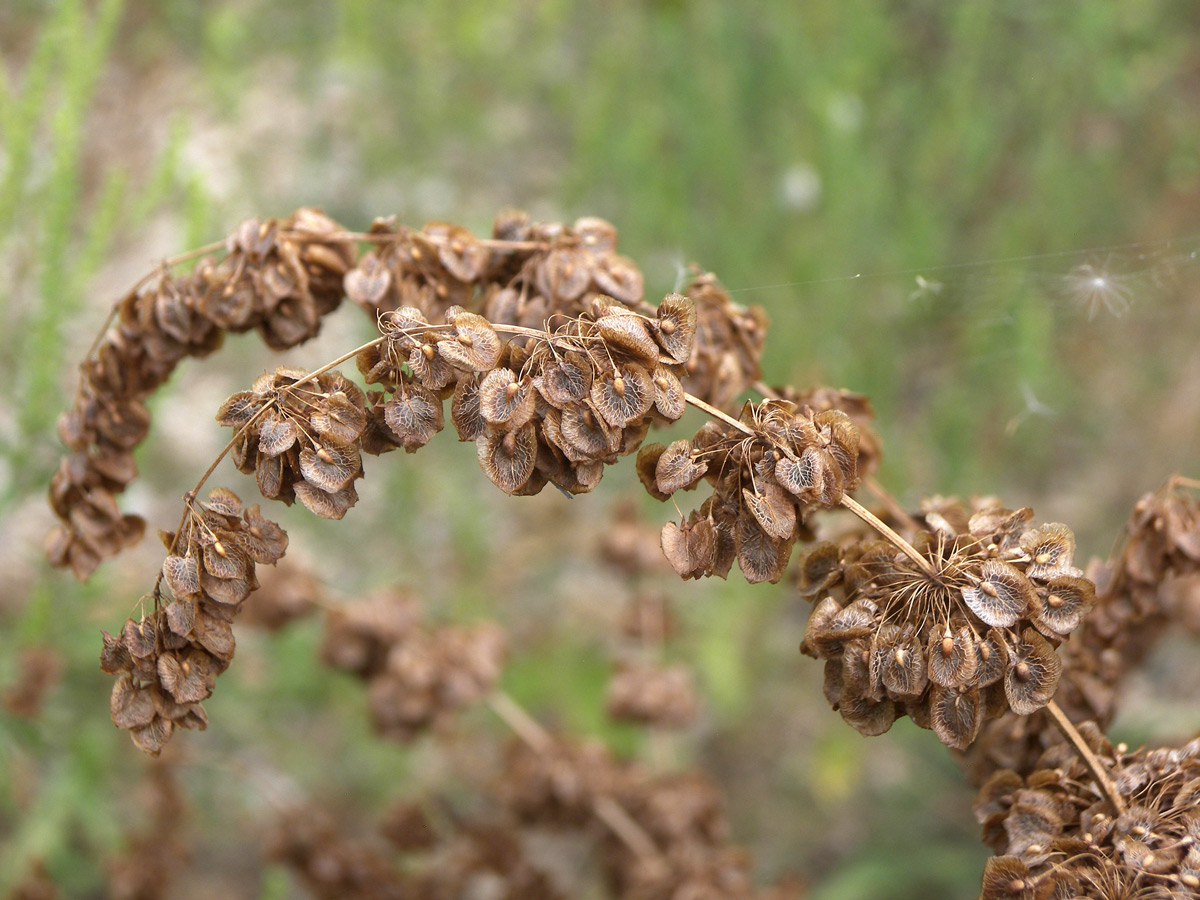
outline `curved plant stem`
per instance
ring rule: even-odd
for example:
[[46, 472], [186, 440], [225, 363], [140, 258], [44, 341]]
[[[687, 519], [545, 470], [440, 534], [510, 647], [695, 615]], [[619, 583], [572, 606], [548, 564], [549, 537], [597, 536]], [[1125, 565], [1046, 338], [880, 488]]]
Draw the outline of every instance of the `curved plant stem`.
[[713, 406], [689, 393], [685, 393], [684, 397], [687, 404], [703, 411], [713, 417], [748, 435], [754, 435], [754, 431], [743, 423]]
[[[633, 852], [642, 859], [661, 861], [662, 854], [653, 840], [641, 825], [611, 796], [600, 794], [593, 798], [593, 812], [602, 823]], [[540, 755], [548, 755], [553, 751], [554, 739], [541, 725], [507, 694], [502, 691], [496, 691], [488, 697], [488, 706], [532, 749]]]
[[[184, 509], [168, 554], [175, 553], [177, 543], [195, 499], [204, 485], [238, 441], [266, 412], [274, 407], [274, 402], [269, 402], [257, 411], [245, 424], [238, 429], [214, 459], [197, 482], [184, 496]], [[380, 336], [347, 353], [311, 372], [282, 390], [288, 392], [311, 382], [327, 371], [354, 357], [360, 352], [384, 341], [386, 337]], [[163, 575], [161, 569], [154, 584], [153, 595], [157, 603]]]
[[1094, 753], [1070, 720], [1053, 699], [1045, 707], [1059, 731], [1075, 749], [1096, 780], [1104, 796], [1118, 817], [1125, 812], [1125, 804], [1105, 766]]
[[848, 495], [843, 495], [841, 505], [872, 527], [908, 556], [930, 577], [936, 577], [936, 573], [929, 561], [923, 556], [906, 540], [880, 519]]
[[864, 475], [862, 479], [862, 485], [881, 503], [886, 507], [888, 511], [900, 524], [905, 529], [912, 532], [920, 530], [920, 525], [901, 505], [891, 493], [885, 488], [871, 475]]

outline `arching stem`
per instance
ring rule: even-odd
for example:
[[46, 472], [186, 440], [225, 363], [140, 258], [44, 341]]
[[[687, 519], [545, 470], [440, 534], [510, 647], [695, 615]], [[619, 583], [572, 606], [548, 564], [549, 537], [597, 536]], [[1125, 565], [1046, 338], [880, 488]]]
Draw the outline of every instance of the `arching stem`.
[[[661, 863], [663, 858], [661, 852], [651, 837], [620, 803], [607, 794], [597, 794], [592, 801], [593, 812], [600, 821], [638, 857]], [[530, 748], [540, 755], [547, 756], [554, 751], [554, 738], [510, 696], [502, 691], [496, 691], [487, 698], [488, 705]]]
[[1055, 701], [1051, 700], [1045, 707], [1058, 730], [1077, 752], [1095, 779], [1098, 786], [1117, 817], [1125, 813], [1125, 804], [1105, 766], [1087, 744], [1083, 737]]
[[921, 554], [905, 539], [871, 512], [848, 495], [843, 495], [841, 505], [872, 527], [908, 556], [930, 577], [936, 577], [936, 573], [929, 561]]

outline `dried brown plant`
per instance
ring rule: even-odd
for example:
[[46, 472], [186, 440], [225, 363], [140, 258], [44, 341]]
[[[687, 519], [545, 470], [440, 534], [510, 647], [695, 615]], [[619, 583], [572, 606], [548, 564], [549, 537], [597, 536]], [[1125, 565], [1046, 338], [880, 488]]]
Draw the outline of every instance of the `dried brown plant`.
[[[866, 397], [843, 391], [765, 387], [759, 370], [768, 324], [760, 311], [735, 304], [713, 275], [696, 271], [685, 292], [647, 303], [639, 269], [616, 251], [616, 229], [598, 218], [550, 225], [503, 212], [486, 240], [442, 222], [414, 230], [380, 219], [365, 233], [349, 233], [315, 210], [300, 210], [288, 219], [246, 222], [223, 243], [166, 262], [122, 299], [82, 365], [80, 388], [59, 429], [68, 448], [49, 495], [60, 524], [47, 540], [50, 559], [83, 578], [142, 534], [142, 520], [120, 512], [115, 499], [136, 475], [131, 453], [149, 431], [147, 400], [184, 358], [214, 352], [226, 331], [257, 330], [268, 347], [285, 350], [310, 338], [345, 295], [372, 317], [378, 336], [312, 372], [280, 365], [225, 401], [216, 418], [234, 432], [225, 449], [186, 496], [179, 525], [161, 536], [168, 555], [139, 615], [103, 641], [102, 668], [115, 676], [111, 717], [145, 751], [157, 755], [177, 727], [206, 728], [202, 703], [234, 655], [232, 619], [257, 587], [256, 565], [277, 563], [288, 547], [285, 531], [224, 487], [199, 494], [225, 454], [254, 476], [261, 494], [339, 520], [354, 506], [365, 454], [421, 450], [450, 422], [461, 441], [474, 443], [483, 474], [505, 494], [588, 493], [621, 457], [636, 454], [636, 471], [649, 494], [663, 502], [706, 482], [709, 496], [662, 527], [658, 541], [670, 567], [684, 579], [727, 575], [736, 562], [749, 583], [782, 580], [797, 542], [807, 545], [798, 568], [799, 593], [814, 603], [801, 650], [824, 661], [828, 702], [860, 733], [877, 736], [906, 714], [950, 747], [973, 752], [977, 777], [1000, 763], [1017, 768], [988, 782], [985, 837], [1004, 855], [985, 872], [983, 897], [1171, 896], [1195, 890], [1195, 746], [1130, 755], [1102, 737], [1119, 681], [1170, 620], [1200, 620], [1200, 512], [1181, 479], [1139, 504], [1119, 558], [1084, 574], [1070, 528], [988, 498], [967, 504], [935, 497], [910, 514], [873, 479], [882, 451]], [[549, 733], [496, 689], [505, 641], [495, 626], [423, 626], [411, 598], [382, 595], [328, 612], [324, 657], [366, 681], [374, 725], [387, 736], [412, 741], [465, 705], [486, 701], [520, 736], [498, 795], [502, 814], [526, 825], [578, 828], [603, 823], [609, 885], [622, 897], [755, 897], [746, 857], [729, 843], [719, 798], [701, 775], [648, 776], [598, 750]], [[279, 837], [275, 854], [299, 870], [318, 896], [456, 896], [463, 887], [421, 887], [315, 819]], [[612, 715], [646, 724], [680, 726], [696, 714], [690, 674], [656, 655], [671, 626], [665, 605], [654, 630], [642, 605], [627, 627], [647, 652], [620, 661], [608, 697]], [[457, 872], [487, 871], [503, 880], [505, 896], [559, 896], [515, 843], [484, 822], [459, 843]], [[651, 427], [677, 422], [689, 406], [707, 418], [689, 439], [646, 444]], [[635, 538], [610, 546], [609, 556], [633, 575], [648, 565]], [[821, 541], [836, 509], [858, 522]], [[172, 274], [174, 264], [220, 249], [185, 275]], [[353, 359], [366, 388], [335, 370]], [[862, 490], [876, 498], [880, 515], [854, 497]], [[739, 400], [752, 387], [763, 399]]]

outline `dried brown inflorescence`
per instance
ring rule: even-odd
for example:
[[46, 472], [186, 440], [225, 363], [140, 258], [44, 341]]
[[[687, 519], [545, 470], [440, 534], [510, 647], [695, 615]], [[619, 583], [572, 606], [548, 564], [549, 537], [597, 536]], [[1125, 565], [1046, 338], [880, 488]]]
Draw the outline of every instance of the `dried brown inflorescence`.
[[680, 663], [661, 665], [645, 661], [627, 661], [618, 665], [608, 685], [606, 703], [609, 716], [618, 720], [659, 727], [676, 728], [687, 726], [694, 720], [698, 710], [698, 701], [690, 668]]
[[962, 750], [975, 740], [984, 721], [1009, 710], [1024, 717], [1046, 705], [1055, 694], [1063, 667], [1057, 649], [1095, 602], [1095, 588], [1073, 564], [1074, 537], [1063, 524], [1030, 527], [1032, 512], [986, 505], [974, 510], [946, 501], [930, 505], [925, 515], [927, 529], [918, 533], [915, 546], [926, 565], [919, 565], [891, 542], [857, 539], [843, 547], [825, 541], [812, 547], [801, 565], [801, 593], [816, 601], [801, 650], [826, 662], [825, 696], [847, 721], [863, 734], [883, 734], [901, 714], [936, 732], [944, 744]]
[[192, 844], [187, 835], [188, 810], [186, 802], [176, 783], [175, 774], [171, 765], [161, 762], [152, 766], [139, 797], [139, 807], [147, 813], [147, 821], [143, 827], [125, 835], [125, 845], [120, 853], [107, 861], [109, 897], [113, 900], [160, 900], [171, 896], [177, 873], [187, 862], [192, 853]]
[[250, 391], [236, 393], [223, 404], [216, 417], [219, 424], [236, 429], [232, 455], [240, 471], [254, 474], [262, 496], [289, 504], [296, 500], [319, 517], [339, 520], [358, 499], [353, 482], [362, 476], [360, 445], [368, 423], [365, 395], [359, 387], [334, 371], [311, 375], [303, 370], [281, 367], [258, 378]]
[[589, 309], [593, 298], [602, 295], [612, 298], [628, 309], [644, 313], [642, 273], [632, 261], [616, 253], [617, 231], [609, 222], [593, 217], [581, 218], [569, 226], [562, 223], [534, 223], [520, 211], [508, 211], [496, 217], [492, 239], [481, 239], [460, 226], [432, 222], [419, 231], [395, 225], [389, 220], [377, 220], [369, 232], [378, 244], [346, 277], [346, 293], [356, 304], [376, 315], [412, 306], [431, 319], [440, 318], [455, 304], [482, 314], [493, 322], [539, 329], [554, 317], [572, 318]]
[[115, 499], [137, 475], [132, 452], [146, 436], [151, 419], [145, 400], [167, 380], [183, 358], [204, 356], [219, 348], [225, 333], [258, 330], [264, 341], [276, 350], [294, 346], [317, 334], [322, 317], [338, 307], [342, 298], [342, 279], [357, 258], [353, 242], [342, 237], [342, 228], [314, 209], [300, 209], [287, 219], [247, 220], [225, 241], [225, 256], [219, 261], [206, 257], [187, 275], [171, 275], [166, 266], [123, 298], [115, 309], [112, 327], [101, 337], [81, 367], [81, 380], [72, 408], [59, 419], [59, 434], [68, 451], [51, 483], [50, 503], [61, 524], [47, 538], [48, 555], [55, 565], [70, 567], [81, 580], [87, 578], [98, 564], [141, 538], [145, 523], [137, 516], [121, 514]]
[[684, 382], [688, 392], [722, 410], [731, 411], [738, 397], [761, 377], [760, 365], [768, 327], [766, 313], [759, 306], [745, 307], [735, 303], [714, 274], [695, 270], [694, 276], [682, 292], [694, 302], [696, 309], [696, 338], [694, 347], [687, 361], [687, 376]]
[[[235, 645], [231, 622], [257, 584], [255, 565], [275, 563], [286, 552], [287, 533], [261, 515], [258, 505], [243, 509], [240, 499], [225, 488], [211, 490], [206, 502], [190, 502], [180, 531], [161, 535], [169, 553], [162, 566], [162, 580], [153, 593], [153, 611], [137, 620], [128, 619], [117, 637], [104, 633], [101, 669], [118, 677], [109, 702], [112, 720], [120, 728], [129, 730], [135, 745], [154, 756], [159, 753], [177, 727], [205, 729], [209, 720], [200, 702], [212, 694], [215, 679], [232, 661]], [[163, 582], [170, 590], [170, 599], [160, 591]]]
[[657, 443], [644, 446], [637, 459], [638, 474], [651, 495], [664, 500], [677, 491], [692, 489], [705, 479], [713, 486], [712, 495], [685, 519], [665, 525], [660, 541], [668, 560], [682, 578], [725, 577], [736, 560], [749, 582], [777, 581], [782, 577], [796, 539], [812, 537], [804, 519], [811, 508], [833, 508], [858, 486], [858, 431], [846, 413], [833, 409], [818, 413], [784, 400], [766, 400], [756, 404], [747, 403], [737, 420], [726, 418], [706, 423], [691, 440], [678, 440], [667, 446]]
[[[1200, 503], [1178, 476], [1169, 480], [1163, 489], [1140, 498], [1127, 524], [1125, 542], [1111, 561], [1088, 566], [1097, 586], [1096, 606], [1071, 639], [1060, 648], [1064, 671], [1056, 701], [1073, 721], [1095, 721], [1104, 730], [1115, 714], [1119, 687], [1126, 674], [1143, 660], [1172, 621], [1196, 627], [1195, 618], [1200, 607]], [[1008, 714], [987, 725], [965, 759], [971, 781], [977, 785], [998, 769], [1005, 768], [1028, 774], [1042, 753], [1063, 738], [1042, 712], [1027, 716]]]
[[381, 339], [358, 354], [358, 365], [369, 384], [380, 384], [385, 392], [369, 394], [371, 417], [363, 447], [374, 452], [399, 446], [415, 452], [444, 427], [443, 400], [451, 398], [450, 419], [461, 440], [475, 442], [480, 465], [491, 481], [508, 494], [535, 494], [550, 482], [569, 494], [591, 491], [600, 480], [604, 466], [637, 449], [653, 421], [674, 421], [682, 415], [687, 401], [679, 378], [693, 340], [692, 303], [679, 295], [669, 295], [652, 315], [634, 312], [608, 297], [595, 297], [588, 312], [541, 330], [496, 324], [457, 305], [445, 310], [445, 324], [433, 325], [417, 307], [404, 307], [379, 317]]
[[50, 647], [34, 645], [23, 649], [18, 657], [16, 682], [5, 689], [0, 699], [0, 707], [14, 715], [34, 720], [40, 714], [47, 696], [59, 682], [63, 667], [63, 658]]
[[411, 891], [395, 866], [381, 850], [365, 845], [363, 841], [344, 837], [329, 816], [319, 809], [304, 808], [289, 811], [267, 835], [265, 850], [269, 858], [288, 867], [297, 874], [309, 893], [318, 900], [405, 900], [419, 896]]
[[493, 691], [502, 671], [506, 644], [504, 632], [493, 622], [467, 626], [427, 627], [421, 624], [418, 603], [408, 595], [386, 592], [328, 612], [322, 655], [327, 664], [358, 676], [368, 683], [368, 701], [374, 728], [385, 737], [407, 742], [446, 722], [456, 710], [475, 704]]
[[610, 831], [605, 843], [605, 876], [615, 895], [630, 900], [666, 900], [678, 897], [720, 897], [735, 900], [799, 898], [799, 885], [783, 885], [763, 890], [753, 886], [750, 855], [731, 841], [720, 790], [704, 773], [693, 771], [651, 777], [636, 765], [617, 762], [599, 745], [555, 738], [545, 747], [512, 744], [500, 788], [500, 800], [516, 820], [529, 827], [580, 827], [615, 807], [637, 831], [631, 834], [623, 830], [621, 817], [611, 816], [604, 820]]
[[987, 863], [980, 900], [1038, 900], [1061, 897], [1140, 898], [1151, 900], [1200, 896], [1200, 738], [1182, 747], [1128, 752], [1123, 746], [1113, 747], [1092, 722], [1080, 728], [1111, 777], [1124, 807], [1118, 814], [1104, 798], [1104, 790], [1065, 744], [1048, 752], [1026, 778], [1006, 769], [995, 773], [984, 785], [975, 801], [976, 818], [982, 823], [984, 840], [998, 855]]

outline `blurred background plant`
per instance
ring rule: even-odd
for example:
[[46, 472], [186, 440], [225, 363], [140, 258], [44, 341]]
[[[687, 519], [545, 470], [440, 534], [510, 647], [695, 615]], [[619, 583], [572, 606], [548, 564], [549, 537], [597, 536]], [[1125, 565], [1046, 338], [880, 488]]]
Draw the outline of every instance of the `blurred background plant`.
[[[9, 0], [0, 11], [0, 358], [7, 380], [0, 411], [0, 686], [15, 687], [32, 650], [51, 660], [36, 717], [7, 702], [0, 717], [0, 894], [13, 889], [36, 859], [71, 897], [104, 893], [106, 864], [139, 819], [134, 790], [147, 765], [102, 714], [109, 681], [97, 671], [98, 629], [119, 622], [149, 585], [159, 560], [152, 546], [106, 568], [84, 587], [46, 569], [40, 542], [50, 523], [43, 496], [59, 450], [53, 422], [75, 386], [74, 369], [111, 303], [156, 260], [222, 237], [238, 220], [315, 204], [352, 228], [391, 213], [410, 225], [443, 218], [485, 233], [496, 210], [517, 204], [541, 219], [608, 217], [645, 273], [650, 299], [672, 289], [690, 260], [717, 272], [739, 302], [763, 304], [774, 323], [765, 361], [767, 381], [844, 387], [871, 395], [886, 448], [881, 480], [912, 505], [925, 493], [994, 493], [1075, 528], [1084, 557], [1107, 554], [1133, 501], [1174, 470], [1194, 471], [1200, 423], [1200, 9], [1167, 1], [1095, 5], [803, 2], [460, 3], [82, 0]], [[984, 858], [960, 772], [930, 737], [902, 724], [887, 741], [863, 742], [820, 701], [820, 672], [797, 655], [807, 607], [786, 584], [749, 589], [737, 575], [728, 584], [670, 585], [689, 624], [684, 651], [697, 670], [706, 714], [670, 751], [705, 766], [727, 790], [735, 836], [754, 851], [763, 878], [798, 871], [815, 897], [963, 897], [976, 891]], [[478, 491], [473, 448], [448, 443], [440, 452], [378, 465], [344, 528], [282, 512], [299, 556], [346, 597], [397, 584], [417, 586], [428, 609], [447, 621], [496, 616], [511, 628], [521, 651], [503, 686], [534, 711], [631, 754], [646, 751], [640, 732], [608, 723], [601, 712], [612, 647], [599, 634], [625, 588], [599, 565], [577, 559], [597, 543], [596, 517], [633, 489], [632, 465], [613, 473], [595, 497], [515, 500]], [[189, 738], [180, 781], [192, 805], [190, 866], [173, 895], [290, 896], [286, 872], [261, 861], [255, 835], [282, 797], [314, 796], [343, 809], [374, 811], [408, 785], [452, 780], [433, 745], [399, 748], [371, 737], [359, 687], [316, 664], [319, 629], [311, 620], [273, 634], [239, 631], [239, 664], [209, 708], [219, 726]], [[143, 478], [127, 504], [161, 527], [224, 438], [207, 420], [221, 400], [275, 360], [248, 337], [155, 401], [156, 433], [137, 457]], [[1200, 671], [1181, 640], [1155, 657], [1113, 732], [1132, 743], [1195, 733], [1200, 706], [1175, 684], [1195, 684]], [[315, 366], [369, 333], [369, 323], [345, 313], [288, 360]]]

